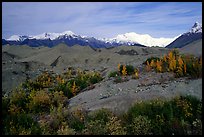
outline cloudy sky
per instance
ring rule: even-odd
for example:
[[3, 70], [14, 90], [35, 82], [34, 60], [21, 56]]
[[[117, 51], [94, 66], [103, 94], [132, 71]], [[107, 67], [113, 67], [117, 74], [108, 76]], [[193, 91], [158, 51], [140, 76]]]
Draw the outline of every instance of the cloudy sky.
[[148, 34], [156, 38], [162, 37], [171, 38], [187, 31], [191, 28], [196, 21], [202, 24], [202, 2], [132, 2], [60, 2], [2, 2], [2, 38], [8, 38], [12, 35], [37, 35], [46, 32], [54, 32], [58, 33], [69, 30], [80, 35], [93, 36], [99, 38], [112, 38], [119, 34], [130, 32], [135, 32], [139, 34]]

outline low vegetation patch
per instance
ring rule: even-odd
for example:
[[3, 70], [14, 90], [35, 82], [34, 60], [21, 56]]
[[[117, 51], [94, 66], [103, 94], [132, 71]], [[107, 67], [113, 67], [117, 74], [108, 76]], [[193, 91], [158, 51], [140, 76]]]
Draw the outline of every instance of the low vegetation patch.
[[179, 54], [178, 50], [176, 50], [174, 49], [167, 54], [160, 58], [154, 57], [148, 58], [144, 63], [146, 66], [146, 71], [151, 71], [152, 69], [159, 73], [166, 72], [174, 72], [176, 77], [181, 77], [186, 76], [192, 78], [201, 78], [202, 76], [202, 56], [200, 57], [196, 57], [192, 55], [183, 55]]
[[[94, 88], [94, 84], [95, 84], [103, 80], [103, 79], [100, 73], [95, 71], [84, 71], [77, 69], [69, 68], [65, 73], [58, 75], [52, 73], [46, 72], [43, 73], [34, 80], [28, 80], [15, 90], [8, 96], [2, 97], [2, 124], [3, 130], [2, 134], [7, 135], [202, 135], [202, 100], [199, 100], [193, 96], [179, 96], [167, 101], [159, 99], [139, 102], [130, 108], [125, 114], [117, 115], [107, 109], [101, 109], [89, 113], [82, 109], [78, 108], [75, 110], [70, 111], [68, 108], [68, 100], [83, 91]], [[150, 71], [154, 70], [159, 73], [166, 72], [174, 72], [177, 77], [188, 76], [192, 78], [198, 78], [202, 77], [202, 58], [186, 55], [180, 55], [175, 49], [160, 59], [153, 57], [148, 59], [143, 63], [146, 64], [146, 71]], [[117, 83], [127, 81], [130, 77], [134, 79], [139, 79], [139, 70], [130, 65], [124, 65], [118, 64], [117, 71], [110, 72], [109, 77], [114, 77], [114, 81]]]
[[[48, 93], [44, 91], [34, 92], [36, 93], [25, 94], [20, 90], [16, 90], [13, 96], [5, 97], [2, 98], [2, 120], [3, 134], [6, 135], [202, 135], [202, 100], [199, 100], [193, 96], [179, 96], [167, 101], [159, 99], [135, 103], [127, 112], [120, 115], [116, 115], [107, 109], [101, 109], [89, 112], [79, 108], [71, 111], [68, 108], [67, 97], [61, 92], [54, 92]], [[23, 101], [21, 96], [14, 96], [18, 94], [23, 96]]]
[[26, 91], [30, 93], [30, 92], [35, 91], [48, 89], [49, 92], [60, 91], [62, 91], [64, 95], [70, 98], [76, 95], [85, 89], [91, 89], [95, 87], [93, 85], [103, 80], [103, 79], [100, 73], [99, 72], [89, 71], [83, 71], [79, 69], [78, 70], [74, 70], [71, 68], [61, 75], [52, 74], [48, 72], [44, 72], [34, 80], [28, 80], [24, 83], [22, 84], [22, 88]]
[[132, 76], [133, 79], [138, 79], [139, 77], [139, 71], [136, 67], [135, 69], [132, 65], [124, 65], [118, 64], [118, 69], [119, 70], [110, 72], [109, 77], [114, 77], [114, 81], [115, 83], [119, 83], [123, 82], [128, 81], [128, 76]]

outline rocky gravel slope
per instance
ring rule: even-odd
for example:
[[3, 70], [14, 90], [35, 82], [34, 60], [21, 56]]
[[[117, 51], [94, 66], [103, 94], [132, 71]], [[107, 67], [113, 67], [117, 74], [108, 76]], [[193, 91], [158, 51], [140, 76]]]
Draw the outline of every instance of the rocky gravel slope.
[[[182, 78], [174, 78], [174, 73], [159, 73], [151, 72], [145, 73], [143, 63], [148, 57], [160, 57], [169, 52], [169, 49], [154, 47], [133, 47], [131, 46], [127, 47], [123, 46], [109, 49], [93, 49], [89, 47], [84, 47], [78, 46], [68, 47], [62, 44], [52, 48], [43, 47], [33, 48], [26, 46], [11, 46], [7, 45], [2, 47], [2, 94], [8, 94], [11, 90], [16, 88], [19, 84], [30, 78], [33, 79], [38, 75], [44, 71], [47, 70], [60, 74], [70, 67], [80, 68], [86, 70], [95, 70], [100, 71], [104, 79], [102, 82], [95, 84], [95, 88], [81, 93], [69, 100], [69, 107], [71, 108], [81, 107], [90, 111], [101, 108], [108, 108], [117, 113], [120, 113], [128, 110], [128, 109], [134, 102], [158, 98], [163, 98], [168, 99], [175, 96], [183, 94], [186, 95], [190, 94], [202, 99], [202, 78], [193, 80], [194, 79]], [[108, 76], [110, 72], [117, 69], [117, 63], [124, 64], [129, 64], [140, 69], [139, 74], [139, 79], [132, 79], [130, 75], [127, 82], [115, 83], [113, 78], [109, 78]]]

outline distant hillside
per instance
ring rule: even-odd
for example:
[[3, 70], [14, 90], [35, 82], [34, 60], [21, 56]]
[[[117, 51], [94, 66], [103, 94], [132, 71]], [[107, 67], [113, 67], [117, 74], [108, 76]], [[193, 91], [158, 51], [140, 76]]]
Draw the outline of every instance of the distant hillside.
[[190, 30], [190, 31], [187, 32], [183, 34], [171, 43], [170, 44], [165, 47], [167, 48], [181, 48], [191, 43], [200, 39], [202, 39], [202, 24], [199, 24], [197, 21]]
[[2, 39], [2, 45], [5, 45], [10, 43], [8, 42], [4, 39]]
[[196, 56], [201, 56], [202, 54], [202, 39], [195, 41], [189, 44], [188, 44], [185, 46], [181, 48], [180, 47], [180, 52], [183, 53], [187, 53], [192, 54]]
[[166, 47], [167, 48], [181, 48], [197, 40], [202, 39], [202, 33], [197, 33], [195, 34], [183, 35], [178, 38]]

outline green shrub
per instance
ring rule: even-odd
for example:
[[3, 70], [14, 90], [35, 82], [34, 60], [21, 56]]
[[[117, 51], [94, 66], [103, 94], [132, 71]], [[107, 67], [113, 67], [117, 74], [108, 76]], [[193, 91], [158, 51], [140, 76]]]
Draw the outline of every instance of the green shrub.
[[102, 122], [104, 121], [98, 120], [92, 120], [86, 123], [86, 129], [83, 130], [83, 134], [96, 135], [106, 135], [107, 134], [107, 130], [104, 123]]
[[175, 117], [175, 118], [172, 119], [174, 120], [170, 121], [169, 132], [173, 135], [184, 135], [185, 133], [183, 125], [184, 126], [181, 121], [182, 120], [180, 120]]
[[149, 62], [149, 63], [153, 60], [155, 63], [158, 59], [159, 60], [161, 59], [158, 57], [151, 57], [147, 59], [143, 64], [147, 65], [147, 62]]
[[90, 84], [94, 84], [99, 82], [103, 79], [99, 73], [93, 73], [95, 74], [91, 76], [90, 79]]
[[[103, 80], [102, 76], [97, 72], [87, 72], [85, 75], [85, 72], [81, 72], [79, 75], [72, 79], [70, 79], [67, 83], [67, 87], [68, 85], [69, 89], [71, 89], [74, 82], [76, 82], [74, 83], [78, 86], [79, 90], [78, 88], [79, 91], [77, 92], [79, 92], [84, 89], [91, 85], [99, 82]], [[70, 95], [70, 92], [69, 92], [65, 95]], [[73, 95], [71, 92], [72, 96], [69, 96], [70, 99]], [[65, 90], [68, 91], [70, 90]]]
[[[131, 65], [125, 65], [127, 73], [127, 75], [131, 75], [134, 74], [134, 67]], [[120, 65], [120, 74], [122, 74], [123, 66], [124, 65]]]
[[23, 82], [22, 87], [26, 92], [30, 92], [33, 90], [43, 90], [44, 88], [48, 88], [50, 92], [58, 91], [62, 91], [66, 97], [70, 98], [74, 96], [75, 94], [71, 91], [74, 81], [78, 88], [77, 92], [79, 92], [84, 89], [91, 85], [99, 82], [103, 80], [103, 79], [100, 73], [91, 71], [86, 72], [84, 71], [78, 70], [77, 73], [72, 69], [70, 69], [70, 70], [62, 75], [52, 76], [50, 73], [46, 72], [45, 72], [40, 75], [34, 80], [27, 80], [24, 84]]
[[16, 135], [24, 133], [22, 132], [34, 135], [38, 135], [41, 134], [41, 130], [38, 123], [32, 119], [33, 118], [29, 115], [24, 113], [23, 113], [10, 117], [9, 123], [7, 123], [7, 128], [6, 126], [7, 130], [6, 128], [7, 133], [4, 134], [12, 135]]
[[[182, 113], [184, 113], [183, 115], [190, 113], [190, 115], [185, 117], [184, 119], [191, 123], [197, 118], [201, 118], [202, 115], [200, 110], [200, 114], [198, 110], [202, 108], [199, 107], [202, 105], [202, 102], [198, 99], [196, 97], [189, 95], [185, 95], [187, 96], [182, 96], [177, 100], [174, 101], [178, 102], [182, 102], [184, 104], [181, 104], [179, 108], [181, 109], [182, 106], [184, 108], [180, 111], [185, 111]], [[177, 102], [177, 107], [178, 105], [178, 104]]]
[[128, 78], [126, 77], [118, 76], [116, 77], [115, 77], [114, 81], [115, 83], [119, 83], [123, 82], [128, 81]]
[[172, 52], [174, 57], [175, 56], [177, 60], [180, 54], [178, 49], [173, 49]]
[[26, 92], [24, 90], [20, 89], [15, 89], [17, 90], [12, 91], [10, 97], [10, 104], [14, 104], [19, 107], [24, 108], [25, 108], [27, 102], [28, 102], [26, 98], [27, 98]]
[[[113, 123], [110, 122], [110, 117], [114, 116], [113, 115], [113, 114], [110, 110], [103, 108], [102, 109], [96, 110], [92, 112], [90, 112], [87, 116], [87, 121], [85, 125], [86, 125], [86, 129], [84, 129], [83, 134], [100, 135], [105, 135], [109, 133], [111, 133], [110, 130], [111, 127]], [[114, 133], [114, 131], [112, 131], [113, 135]], [[113, 120], [112, 122], [114, 122]], [[108, 123], [109, 121], [109, 125]], [[118, 132], [120, 132], [119, 130]]]
[[66, 109], [63, 104], [58, 104], [60, 105], [56, 107], [52, 105], [48, 108], [50, 108], [50, 112], [48, 113], [46, 113], [40, 116], [38, 121], [40, 125], [40, 127], [42, 130], [42, 134], [46, 135], [59, 134], [56, 132], [63, 133], [64, 133], [69, 130], [67, 129], [66, 125], [66, 122], [64, 121], [67, 121], [68, 113], [67, 107]]
[[121, 74], [117, 71], [112, 71], [114, 72], [110, 72], [109, 77], [115, 77], [120, 75]]
[[74, 129], [69, 128], [68, 124], [65, 122], [63, 122], [59, 129], [57, 131], [57, 135], [75, 135], [76, 133]]
[[86, 76], [84, 76], [83, 79], [80, 77], [76, 77], [76, 78], [69, 81], [73, 86], [73, 83], [75, 80], [76, 84], [77, 85], [78, 85], [80, 89], [81, 90], [82, 90], [89, 86], [89, 78]]
[[109, 116], [109, 120], [106, 124], [106, 128], [109, 135], [126, 135], [126, 128], [122, 126], [121, 121], [118, 117], [114, 116], [110, 117]]
[[9, 101], [10, 103], [10, 99], [7, 97], [2, 97], [2, 119], [6, 118], [8, 116], [8, 112], [10, 104]]
[[174, 116], [178, 115], [177, 116], [176, 118], [179, 120], [185, 119], [183, 120], [191, 119], [192, 114], [192, 110], [191, 103], [187, 101], [184, 97], [182, 97], [178, 96], [180, 97], [175, 97], [172, 101], [172, 105], [174, 113]]
[[53, 134], [52, 128], [50, 128], [50, 125], [49, 121], [45, 120], [39, 120], [38, 122], [42, 132], [42, 135], [49, 135]]
[[[181, 97], [176, 97], [169, 101], [157, 100], [156, 100], [141, 102], [136, 103], [133, 107], [132, 106], [124, 116], [124, 118], [127, 123], [127, 125], [131, 124], [135, 117], [138, 117], [139, 115], [143, 116], [147, 116], [150, 120], [151, 118], [152, 132], [154, 134], [159, 134], [159, 135], [163, 134], [167, 134], [171, 135], [172, 133], [177, 134], [187, 134], [187, 129], [189, 132], [189, 123], [192, 123], [196, 118], [199, 119], [201, 118], [201, 110], [202, 106], [200, 101], [196, 98], [193, 96], [179, 96]], [[174, 126], [178, 126], [175, 130]], [[186, 121], [182, 123], [182, 121]], [[127, 131], [130, 132], [132, 131]]]
[[140, 116], [138, 116], [134, 118], [130, 127], [131, 127], [132, 133], [134, 135], [148, 135], [152, 134], [151, 131], [151, 121], [147, 118], [149, 117], [138, 115]]
[[25, 90], [30, 92], [32, 90], [40, 90], [44, 88], [48, 88], [53, 86], [54, 82], [54, 78], [51, 74], [47, 72], [44, 72], [38, 76], [35, 80], [28, 80], [22, 84], [22, 88], [25, 89]]
[[57, 119], [60, 123], [65, 120], [65, 118], [69, 117], [68, 116], [68, 112], [67, 108], [64, 108], [66, 107], [62, 104], [60, 104], [56, 107], [55, 108], [52, 104], [50, 107], [50, 115], [53, 119]]
[[30, 80], [27, 80], [23, 83], [22, 83], [21, 87], [22, 85], [22, 89], [29, 93], [30, 92], [33, 90], [41, 90], [43, 87], [41, 83], [34, 81], [33, 81], [29, 79]]
[[75, 129], [75, 131], [82, 132], [85, 128], [85, 123], [84, 125], [85, 121], [85, 117], [87, 116], [87, 112], [83, 109], [76, 107], [78, 108], [76, 108], [73, 110], [72, 111], [69, 115], [68, 119], [69, 123], [68, 123], [71, 128]]
[[102, 121], [101, 122], [105, 124], [105, 123], [109, 121], [109, 117], [113, 115], [113, 114], [110, 110], [103, 108], [101, 109], [100, 109], [90, 113], [88, 117], [88, 119], [93, 121], [98, 120]]
[[31, 112], [36, 113], [44, 112], [48, 112], [49, 110], [49, 106], [50, 106], [52, 102], [51, 101], [51, 97], [49, 93], [43, 90], [39, 90], [41, 91], [37, 91], [33, 94], [34, 95], [30, 94], [30, 101], [28, 105], [27, 103], [27, 106]]
[[131, 65], [126, 65], [127, 74], [130, 75], [134, 74], [134, 67]]
[[160, 115], [163, 111], [163, 107], [164, 103], [162, 100], [149, 100], [151, 101], [139, 102], [137, 103], [130, 108], [127, 113], [127, 120], [130, 122], [136, 117], [140, 115], [144, 115], [150, 117], [148, 118], [152, 119], [156, 117], [156, 115]]
[[82, 131], [85, 127], [84, 122], [79, 119], [75, 117], [69, 117], [69, 123], [68, 123], [70, 127], [76, 130], [77, 131]]
[[70, 82], [66, 82], [68, 83], [60, 83], [52, 89], [53, 92], [58, 91], [62, 91], [65, 97], [66, 96], [68, 99], [74, 96], [72, 92], [71, 93], [71, 88], [72, 86]]
[[56, 107], [57, 107], [61, 104], [63, 104], [67, 103], [68, 99], [66, 96], [65, 97], [62, 91], [59, 91], [61, 92], [56, 91], [52, 93], [52, 104]]
[[199, 64], [199, 58], [194, 58], [192, 59], [187, 62], [186, 63], [186, 69], [188, 76], [189, 74], [191, 78], [198, 78], [202, 77], [202, 66], [203, 65]]
[[174, 111], [172, 105], [172, 103], [167, 101], [165, 101], [163, 107], [162, 108], [162, 112], [161, 110], [162, 114], [161, 112], [162, 116], [161, 114], [162, 118], [163, 118], [167, 121], [169, 121], [173, 119], [174, 115]]
[[193, 114], [196, 113], [198, 118], [201, 118], [202, 114], [202, 102], [200, 102], [197, 107], [197, 108], [196, 112], [193, 112]]
[[200, 119], [196, 119], [192, 122], [193, 128], [192, 134], [195, 135], [202, 135], [202, 120]]
[[117, 76], [114, 81], [115, 83], [119, 83], [123, 82], [123, 80], [121, 76]]

